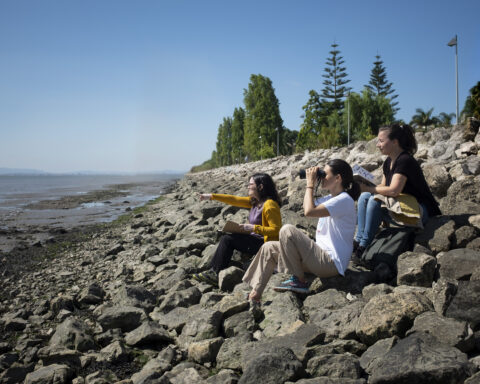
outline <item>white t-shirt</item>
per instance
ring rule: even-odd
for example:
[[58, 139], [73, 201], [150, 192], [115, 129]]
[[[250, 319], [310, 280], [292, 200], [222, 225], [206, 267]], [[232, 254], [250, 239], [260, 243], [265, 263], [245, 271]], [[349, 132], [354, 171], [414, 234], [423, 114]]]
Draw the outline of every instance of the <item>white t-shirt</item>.
[[356, 222], [356, 214], [354, 201], [348, 193], [343, 192], [334, 197], [330, 195], [316, 199], [314, 204], [317, 206], [323, 204], [329, 212], [330, 216], [319, 219], [316, 232], [316, 242], [322, 249], [326, 250], [334, 262], [339, 273], [343, 275], [348, 266], [349, 261], [353, 250], [353, 240]]

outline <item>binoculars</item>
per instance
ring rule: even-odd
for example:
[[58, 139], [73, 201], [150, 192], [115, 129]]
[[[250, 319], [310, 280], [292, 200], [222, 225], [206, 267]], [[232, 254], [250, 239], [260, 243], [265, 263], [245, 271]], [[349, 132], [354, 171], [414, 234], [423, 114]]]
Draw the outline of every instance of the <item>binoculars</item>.
[[[326, 173], [322, 169], [318, 169], [317, 172], [317, 179], [322, 179], [326, 177]], [[298, 171], [298, 175], [300, 179], [305, 179], [306, 177], [306, 170], [304, 169], [302, 169]]]

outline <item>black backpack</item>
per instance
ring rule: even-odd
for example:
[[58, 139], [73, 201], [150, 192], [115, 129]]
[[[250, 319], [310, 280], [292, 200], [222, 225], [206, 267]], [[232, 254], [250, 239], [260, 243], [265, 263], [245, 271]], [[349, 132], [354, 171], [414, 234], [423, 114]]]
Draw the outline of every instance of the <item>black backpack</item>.
[[403, 253], [408, 251], [412, 251], [414, 247], [415, 232], [416, 228], [410, 227], [390, 227], [381, 230], [375, 237], [373, 241], [364, 252], [360, 259], [372, 269], [382, 262], [387, 264], [390, 268], [390, 269], [396, 273], [397, 269], [396, 267], [398, 256]]

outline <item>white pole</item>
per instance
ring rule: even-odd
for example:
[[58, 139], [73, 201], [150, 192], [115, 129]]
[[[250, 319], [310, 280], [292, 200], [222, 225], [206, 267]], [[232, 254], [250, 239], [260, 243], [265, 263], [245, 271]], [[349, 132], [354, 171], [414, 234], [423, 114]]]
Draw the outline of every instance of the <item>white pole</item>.
[[458, 85], [458, 39], [456, 34], [456, 46], [455, 44], [456, 50], [456, 58], [455, 62], [456, 74], [456, 120], [457, 126], [459, 123], [459, 104]]
[[279, 129], [277, 126], [277, 158], [279, 155]]
[[350, 103], [349, 101], [350, 93], [349, 91], [347, 98], [347, 112], [348, 128], [348, 132], [347, 145], [350, 145], [350, 109], [349, 105]]

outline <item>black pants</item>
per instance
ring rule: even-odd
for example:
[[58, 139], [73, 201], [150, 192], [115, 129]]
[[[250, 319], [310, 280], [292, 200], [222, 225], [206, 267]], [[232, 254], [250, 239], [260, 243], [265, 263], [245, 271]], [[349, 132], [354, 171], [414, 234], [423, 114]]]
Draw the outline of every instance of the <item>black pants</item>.
[[238, 234], [226, 234], [221, 238], [211, 263], [211, 269], [218, 273], [220, 271], [228, 267], [234, 251], [235, 250], [252, 255], [255, 255], [264, 243], [264, 239], [252, 235]]

